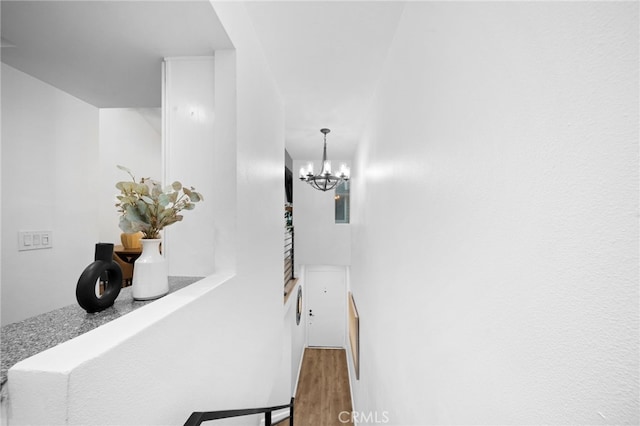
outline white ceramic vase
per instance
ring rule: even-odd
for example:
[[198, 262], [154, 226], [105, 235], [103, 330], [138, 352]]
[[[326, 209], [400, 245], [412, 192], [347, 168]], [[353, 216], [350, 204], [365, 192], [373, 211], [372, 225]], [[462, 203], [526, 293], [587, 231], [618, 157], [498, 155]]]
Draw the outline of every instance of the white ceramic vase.
[[147, 300], [159, 298], [167, 294], [169, 290], [168, 279], [168, 269], [166, 260], [160, 252], [160, 247], [161, 239], [142, 239], [142, 253], [134, 263], [132, 283], [133, 298], [136, 300]]

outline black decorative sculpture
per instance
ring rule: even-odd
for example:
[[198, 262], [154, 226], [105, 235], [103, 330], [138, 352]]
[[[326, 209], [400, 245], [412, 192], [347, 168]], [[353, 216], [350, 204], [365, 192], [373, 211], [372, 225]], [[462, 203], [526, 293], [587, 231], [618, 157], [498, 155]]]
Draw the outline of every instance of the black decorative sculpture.
[[[81, 275], [78, 281], [76, 291], [76, 297], [79, 305], [89, 313], [99, 312], [113, 305], [113, 304], [119, 293], [122, 286], [122, 271], [119, 265], [113, 261], [113, 253], [114, 245], [109, 243], [97, 243], [95, 249], [95, 261], [88, 266]], [[100, 296], [96, 295], [96, 285], [99, 279], [104, 286], [104, 290]]]

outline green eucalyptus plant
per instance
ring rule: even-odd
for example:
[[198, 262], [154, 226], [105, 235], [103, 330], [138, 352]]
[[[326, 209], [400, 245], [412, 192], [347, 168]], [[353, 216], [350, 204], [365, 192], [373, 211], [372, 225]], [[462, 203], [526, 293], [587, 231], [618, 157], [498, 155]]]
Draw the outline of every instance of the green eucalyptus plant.
[[155, 239], [160, 238], [159, 232], [165, 227], [182, 220], [183, 216], [179, 214], [182, 210], [193, 210], [196, 203], [203, 200], [203, 196], [192, 187], [187, 188], [177, 181], [163, 188], [159, 182], [148, 178], [142, 178], [138, 183], [129, 168], [118, 165], [118, 168], [128, 173], [133, 181], [121, 181], [116, 184], [116, 188], [122, 192], [117, 196], [118, 202], [116, 206], [121, 214], [119, 222], [120, 229], [127, 234], [142, 231], [144, 239]]

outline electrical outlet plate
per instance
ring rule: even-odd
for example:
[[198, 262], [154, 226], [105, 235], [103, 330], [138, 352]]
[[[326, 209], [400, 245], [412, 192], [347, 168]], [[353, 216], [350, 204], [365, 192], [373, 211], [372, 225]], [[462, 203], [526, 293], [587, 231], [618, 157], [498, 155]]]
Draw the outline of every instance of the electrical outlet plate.
[[52, 248], [53, 241], [52, 240], [52, 231], [19, 231], [18, 234], [19, 241], [18, 244], [18, 251], [36, 250]]

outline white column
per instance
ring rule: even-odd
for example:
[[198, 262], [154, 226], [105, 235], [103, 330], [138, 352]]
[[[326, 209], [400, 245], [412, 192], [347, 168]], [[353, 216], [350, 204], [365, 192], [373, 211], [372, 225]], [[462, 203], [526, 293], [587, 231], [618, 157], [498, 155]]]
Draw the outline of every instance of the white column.
[[215, 238], [215, 208], [216, 200], [213, 195], [216, 186], [226, 184], [216, 176], [215, 146], [217, 142], [214, 137], [215, 121], [215, 63], [212, 57], [185, 57], [165, 59], [163, 69], [163, 176], [164, 184], [169, 184], [176, 180], [187, 186], [192, 186], [203, 195], [204, 201], [196, 204], [195, 210], [183, 211], [184, 220], [165, 229], [164, 235], [163, 251], [168, 260], [170, 276], [206, 276], [214, 272]]

